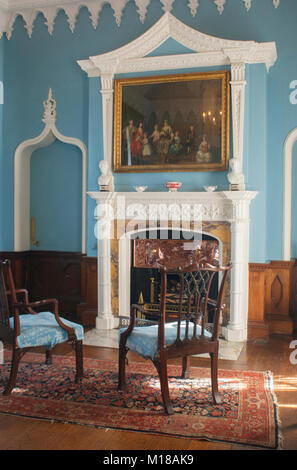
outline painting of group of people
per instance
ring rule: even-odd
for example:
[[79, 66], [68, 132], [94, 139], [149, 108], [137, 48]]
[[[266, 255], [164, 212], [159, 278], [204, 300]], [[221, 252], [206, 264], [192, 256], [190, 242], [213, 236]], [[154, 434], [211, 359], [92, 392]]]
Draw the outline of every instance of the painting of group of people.
[[207, 140], [207, 137], [204, 133], [200, 138], [200, 142], [197, 146], [197, 141], [199, 137], [193, 124], [189, 125], [183, 134], [178, 130], [173, 128], [166, 118], [162, 124], [155, 123], [150, 133], [147, 129], [146, 130], [141, 120], [135, 127], [133, 119], [130, 119], [128, 125], [123, 128], [123, 149], [128, 165], [154, 164], [177, 163], [184, 161], [209, 162], [212, 158], [212, 154], [210, 145]]
[[114, 114], [114, 171], [119, 172], [184, 171], [224, 171], [228, 168], [229, 110], [228, 88], [230, 79], [228, 71], [218, 71], [176, 75], [126, 78], [119, 78], [115, 80]]

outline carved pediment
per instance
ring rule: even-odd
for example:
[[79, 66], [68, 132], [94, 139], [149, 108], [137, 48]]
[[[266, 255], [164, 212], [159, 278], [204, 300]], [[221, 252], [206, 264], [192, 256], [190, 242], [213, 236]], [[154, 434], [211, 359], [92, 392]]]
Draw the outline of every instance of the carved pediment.
[[[112, 74], [171, 69], [221, 65], [233, 63], [265, 63], [268, 69], [273, 65], [277, 57], [275, 42], [259, 43], [252, 41], [238, 41], [219, 38], [202, 33], [186, 25], [170, 13], [166, 12], [150, 29], [133, 41], [113, 51], [95, 56], [91, 56], [88, 60], [79, 60], [78, 64], [90, 76], [99, 76], [103, 74]], [[181, 54], [166, 56], [147, 56], [169, 39], [172, 39], [186, 48], [192, 50], [194, 53]]]

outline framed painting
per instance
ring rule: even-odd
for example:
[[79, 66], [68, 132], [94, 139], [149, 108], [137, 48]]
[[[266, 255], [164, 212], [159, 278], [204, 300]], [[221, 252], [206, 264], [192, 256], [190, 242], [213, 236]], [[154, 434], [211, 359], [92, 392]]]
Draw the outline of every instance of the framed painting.
[[198, 73], [122, 79], [115, 80], [114, 114], [114, 172], [193, 171], [224, 171], [228, 169], [229, 161], [229, 83], [230, 79], [228, 71]]

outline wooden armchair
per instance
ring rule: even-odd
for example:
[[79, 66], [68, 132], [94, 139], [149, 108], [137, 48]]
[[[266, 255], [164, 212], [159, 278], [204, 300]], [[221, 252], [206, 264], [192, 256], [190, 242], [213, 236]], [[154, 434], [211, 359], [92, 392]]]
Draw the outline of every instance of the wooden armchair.
[[[164, 407], [167, 414], [173, 414], [174, 412], [169, 393], [167, 370], [167, 359], [182, 357], [182, 378], [189, 378], [189, 356], [209, 352], [211, 360], [212, 395], [215, 403], [221, 403], [218, 388], [218, 375], [219, 323], [220, 314], [223, 308], [222, 302], [224, 289], [227, 275], [231, 269], [231, 265], [224, 267], [211, 265], [203, 261], [184, 268], [180, 267], [173, 269], [165, 265], [159, 267], [161, 276], [160, 316], [157, 324], [148, 326], [135, 326], [137, 312], [146, 313], [142, 306], [132, 305], [129, 328], [120, 330], [119, 359], [119, 379], [118, 386], [119, 390], [125, 390], [126, 385], [125, 376], [126, 355], [129, 350], [133, 350], [146, 359], [151, 359], [159, 374]], [[176, 321], [168, 321], [166, 313], [167, 277], [173, 274], [179, 276], [179, 293], [177, 303]], [[216, 300], [208, 298], [216, 272], [220, 275], [220, 283]], [[213, 312], [213, 325], [212, 332], [206, 331], [206, 319], [209, 312]]]
[[[3, 392], [4, 395], [9, 395], [15, 386], [19, 363], [23, 355], [28, 351], [41, 346], [46, 348], [46, 363], [51, 365], [52, 359], [52, 349], [56, 344], [71, 341], [75, 349], [76, 355], [76, 381], [80, 381], [83, 376], [83, 357], [82, 350], [83, 328], [81, 325], [60, 318], [58, 312], [58, 301], [55, 299], [48, 299], [30, 303], [27, 290], [25, 289], [16, 289], [9, 260], [0, 260], [0, 339], [12, 345], [12, 362], [9, 380]], [[53, 313], [46, 311], [37, 313], [33, 308], [40, 308], [51, 304]]]

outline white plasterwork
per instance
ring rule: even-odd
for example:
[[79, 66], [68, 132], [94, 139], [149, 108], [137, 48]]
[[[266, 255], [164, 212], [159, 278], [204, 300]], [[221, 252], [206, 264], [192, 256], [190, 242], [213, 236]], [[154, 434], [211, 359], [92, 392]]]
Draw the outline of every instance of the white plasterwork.
[[76, 138], [65, 136], [59, 132], [55, 125], [56, 117], [56, 102], [52, 96], [52, 92], [50, 88], [48, 99], [44, 103], [44, 112], [42, 120], [45, 124], [44, 131], [37, 137], [24, 141], [18, 145], [14, 155], [14, 251], [25, 251], [30, 250], [31, 243], [30, 238], [30, 161], [32, 153], [39, 148], [46, 147], [58, 140], [66, 144], [74, 145], [80, 149], [82, 156], [82, 253], [86, 253], [86, 200], [87, 178], [87, 150], [83, 142]]
[[198, 0], [189, 0], [188, 6], [190, 9], [192, 16], [195, 17], [197, 12], [198, 6], [199, 8], [199, 4]]
[[140, 20], [143, 24], [145, 21], [146, 16], [147, 12], [147, 9], [150, 2], [150, 0], [135, 0], [135, 3], [138, 9], [139, 10], [137, 10], [140, 17]]
[[[86, 60], [77, 61], [82, 69], [95, 75], [97, 70], [97, 76], [106, 71], [116, 73], [127, 73], [135, 71], [151, 71], [172, 68], [175, 61], [175, 68], [188, 68], [198, 66], [230, 64], [230, 56], [234, 61], [236, 55], [236, 63], [242, 62], [247, 63], [265, 63], [268, 69], [273, 65], [277, 57], [276, 46], [274, 42], [264, 43], [258, 43], [254, 41], [238, 41], [219, 38], [202, 33], [186, 25], [171, 14], [167, 12], [147, 31], [133, 41], [115, 50], [99, 55], [90, 57]], [[185, 47], [193, 51], [193, 53], [158, 57], [146, 57], [169, 38], [171, 38]]]
[[[236, 174], [232, 173], [232, 180], [235, 176], [238, 181], [237, 185], [240, 190], [245, 190], [243, 171], [243, 142], [245, 95], [245, 63], [265, 63], [268, 70], [273, 65], [277, 57], [276, 46], [274, 42], [264, 43], [257, 43], [253, 41], [242, 41], [228, 40], [207, 35], [187, 26], [171, 14], [167, 12], [145, 33], [133, 41], [115, 50], [83, 60], [78, 61], [79, 66], [91, 77], [101, 76], [101, 91], [103, 98], [102, 114], [103, 118], [103, 132], [104, 158], [112, 167], [112, 136], [113, 128], [112, 124], [113, 108], [113, 79], [116, 74], [149, 72], [159, 70], [161, 75], [163, 70], [196, 68], [206, 66], [231, 65], [231, 79], [233, 142], [233, 155], [235, 159]], [[193, 52], [183, 54], [164, 56], [147, 56], [170, 37]]]
[[244, 3], [247, 11], [249, 11], [249, 8], [250, 10], [252, 4], [252, 0], [243, 0]]
[[297, 127], [288, 134], [284, 144], [283, 155], [283, 260], [287, 261], [291, 261], [291, 247], [292, 205], [292, 167], [293, 147], [297, 139]]
[[214, 2], [217, 6], [218, 11], [221, 15], [223, 13], [225, 4], [226, 2], [226, 0], [214, 0]]
[[[57, 15], [61, 9], [65, 11], [70, 29], [73, 32], [75, 28], [77, 17], [81, 8], [85, 6], [89, 10], [91, 22], [94, 28], [97, 28], [99, 20], [99, 15], [104, 5], [107, 4], [112, 8], [116, 24], [120, 27], [125, 7], [129, 0], [65, 0], [61, 2], [58, 0], [0, 0], [0, 38], [5, 31], [8, 39], [11, 37], [15, 20], [20, 14], [25, 22], [25, 27], [30, 38], [34, 27], [34, 21], [38, 13], [42, 12], [45, 18], [45, 22], [48, 28], [49, 34], [53, 34], [54, 23]], [[135, 6], [139, 14], [140, 21], [144, 24], [146, 17], [148, 8], [152, 0], [134, 0]], [[177, 2], [174, 0], [159, 0], [162, 8], [164, 12], [172, 12]], [[223, 12], [228, 0], [202, 0], [205, 1], [213, 1], [220, 16]], [[199, 0], [190, 0], [187, 4], [193, 17], [196, 16], [199, 5]], [[249, 10], [252, 4], [252, 0], [243, 0], [246, 9]], [[278, 8], [281, 0], [271, 0], [274, 7]]]
[[228, 178], [231, 184], [236, 184], [239, 190], [245, 190], [243, 170], [243, 150], [244, 128], [245, 89], [246, 84], [245, 77], [245, 63], [241, 62], [236, 62], [238, 57], [234, 57], [232, 51], [229, 56], [231, 61], [231, 91], [232, 105], [233, 151], [233, 157], [230, 162], [232, 170], [229, 174]]

